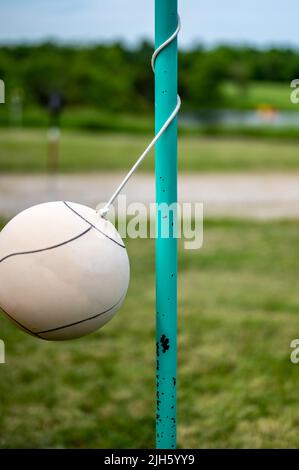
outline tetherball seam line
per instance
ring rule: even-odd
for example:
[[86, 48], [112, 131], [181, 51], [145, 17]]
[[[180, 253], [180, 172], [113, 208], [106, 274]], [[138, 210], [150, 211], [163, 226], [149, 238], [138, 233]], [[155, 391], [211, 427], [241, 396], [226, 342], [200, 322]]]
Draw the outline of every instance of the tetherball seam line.
[[90, 225], [88, 228], [78, 235], [70, 239], [55, 245], [48, 247], [45, 248], [28, 251], [12, 253], [0, 259], [0, 263], [1, 263], [11, 257], [18, 256], [22, 255], [33, 254], [50, 250], [61, 247], [78, 239], [83, 236], [90, 231], [92, 227]]
[[44, 339], [46, 339], [39, 335], [56, 331], [80, 324], [91, 320], [97, 318], [102, 315], [109, 312], [110, 311], [118, 305], [123, 299], [125, 295], [126, 294], [123, 294], [118, 301], [113, 306], [108, 309], [90, 317], [59, 327], [43, 331], [38, 332], [34, 332], [15, 319], [12, 315], [8, 314], [8, 313], [4, 308], [0, 306], [0, 308], [5, 314], [22, 328], [33, 335], [40, 338]]
[[122, 300], [124, 298], [125, 294], [123, 294], [120, 298], [113, 306], [106, 310], [92, 316], [75, 322], [62, 326], [43, 331], [39, 331], [39, 332], [35, 334], [39, 335], [56, 331], [70, 327], [83, 323], [90, 320], [95, 319], [104, 314], [107, 313], [117, 306]]
[[103, 235], [104, 236], [119, 246], [123, 248], [126, 246], [118, 242], [114, 239], [110, 237], [105, 233], [100, 230], [100, 229], [83, 217], [83, 216], [70, 206], [68, 205], [66, 201], [63, 201], [63, 202], [70, 210], [87, 223], [93, 228]]
[[39, 337], [39, 334], [34, 332], [28, 328], [23, 325], [23, 324], [18, 321], [11, 315], [1, 306], [0, 307], [0, 308], [5, 314], [8, 317], [21, 327], [21, 328], [30, 333], [34, 336]]

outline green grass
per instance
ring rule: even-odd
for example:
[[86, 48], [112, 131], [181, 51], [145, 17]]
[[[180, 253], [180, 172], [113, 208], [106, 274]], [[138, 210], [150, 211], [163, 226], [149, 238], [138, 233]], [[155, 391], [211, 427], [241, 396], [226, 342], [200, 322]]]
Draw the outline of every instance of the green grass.
[[[266, 171], [295, 170], [299, 169], [298, 144], [294, 141], [280, 141], [276, 139], [254, 139], [222, 137], [182, 136], [179, 143], [179, 170], [184, 171]], [[150, 137], [126, 134], [97, 134], [86, 132], [64, 131], [62, 135], [60, 158], [60, 170], [64, 172], [71, 171], [116, 170], [123, 170], [130, 167], [149, 143]], [[47, 146], [46, 139], [46, 132], [42, 130], [2, 130], [0, 132], [0, 172], [35, 172], [46, 171]], [[154, 170], [154, 158], [152, 153], [142, 164], [142, 171]]]
[[222, 88], [229, 106], [233, 108], [254, 109], [262, 105], [268, 105], [280, 110], [291, 110], [295, 111], [299, 108], [290, 102], [290, 95], [292, 90], [290, 87], [290, 83], [260, 82], [253, 82], [249, 84], [245, 94], [240, 94], [240, 92], [232, 82], [227, 82]]
[[[62, 127], [68, 129], [77, 129], [103, 132], [107, 131], [114, 132], [143, 133], [149, 133], [153, 131], [154, 123], [154, 119], [153, 114], [147, 113], [140, 114], [126, 113], [114, 113], [93, 108], [87, 107], [75, 107], [64, 109], [60, 121]], [[42, 128], [47, 129], [49, 122], [49, 117], [45, 109], [40, 107], [31, 107], [25, 106], [23, 113], [23, 117], [22, 121], [25, 128]], [[3, 105], [0, 109], [0, 125], [6, 127], [12, 125], [9, 107]]]
[[[290, 364], [290, 341], [299, 336], [299, 308], [298, 285], [299, 255], [298, 238], [299, 222], [268, 223], [212, 221], [206, 223], [203, 250], [196, 252], [180, 250], [179, 307], [178, 441], [180, 447], [232, 447], [283, 448], [298, 447], [299, 409], [298, 405], [299, 365]], [[127, 240], [132, 269], [130, 289], [124, 306], [114, 319], [100, 331], [80, 340], [62, 343], [43, 342], [27, 335], [15, 328], [4, 316], [0, 316], [1, 338], [6, 341], [7, 365], [0, 365], [0, 447], [133, 448], [154, 446], [154, 297], [154, 243], [146, 240]]]

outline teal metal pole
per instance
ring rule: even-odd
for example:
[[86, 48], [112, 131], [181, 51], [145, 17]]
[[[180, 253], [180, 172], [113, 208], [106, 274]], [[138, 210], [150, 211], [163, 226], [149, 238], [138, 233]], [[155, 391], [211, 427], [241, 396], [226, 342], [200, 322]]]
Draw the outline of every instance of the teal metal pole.
[[[174, 449], [176, 445], [176, 374], [177, 352], [177, 239], [175, 235], [176, 211], [170, 211], [168, 215], [159, 208], [162, 203], [170, 205], [177, 202], [177, 119], [175, 119], [156, 144], [156, 196], [157, 208], [156, 217], [157, 223], [156, 254], [156, 344], [157, 348], [156, 367], [156, 391], [157, 395], [156, 410], [156, 448], [161, 449]], [[173, 40], [157, 57], [155, 67], [155, 127], [157, 133], [172, 112], [177, 104], [177, 40]], [[172, 35], [176, 29], [178, 20], [177, 11], [177, 0], [155, 0], [155, 47], [157, 48]], [[169, 231], [169, 236], [164, 235]]]

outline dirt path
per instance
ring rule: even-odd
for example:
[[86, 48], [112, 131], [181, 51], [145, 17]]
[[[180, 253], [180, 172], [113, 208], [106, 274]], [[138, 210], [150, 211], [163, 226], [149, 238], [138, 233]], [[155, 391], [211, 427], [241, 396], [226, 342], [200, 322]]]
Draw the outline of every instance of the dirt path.
[[[260, 219], [295, 218], [299, 217], [299, 173], [287, 174], [272, 173], [260, 174], [184, 174], [179, 177], [179, 197], [181, 202], [204, 202], [205, 216], [226, 217], [236, 217]], [[10, 217], [25, 208], [44, 201], [64, 199], [84, 203], [91, 206], [96, 206], [98, 202], [105, 201], [122, 179], [123, 173], [94, 173], [92, 174], [82, 174], [49, 176], [45, 175], [18, 175], [4, 174], [0, 175], [0, 216]], [[125, 191], [129, 202], [154, 202], [154, 177], [149, 174], [136, 174], [129, 183]]]

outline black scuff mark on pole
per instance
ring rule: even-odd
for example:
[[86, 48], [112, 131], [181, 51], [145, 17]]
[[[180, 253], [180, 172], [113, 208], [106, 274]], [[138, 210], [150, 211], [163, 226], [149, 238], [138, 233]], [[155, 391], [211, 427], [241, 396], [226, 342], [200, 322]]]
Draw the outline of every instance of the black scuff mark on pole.
[[163, 334], [160, 339], [160, 343], [162, 347], [162, 352], [165, 353], [169, 350], [170, 346], [169, 342], [169, 338], [167, 338], [165, 334]]

